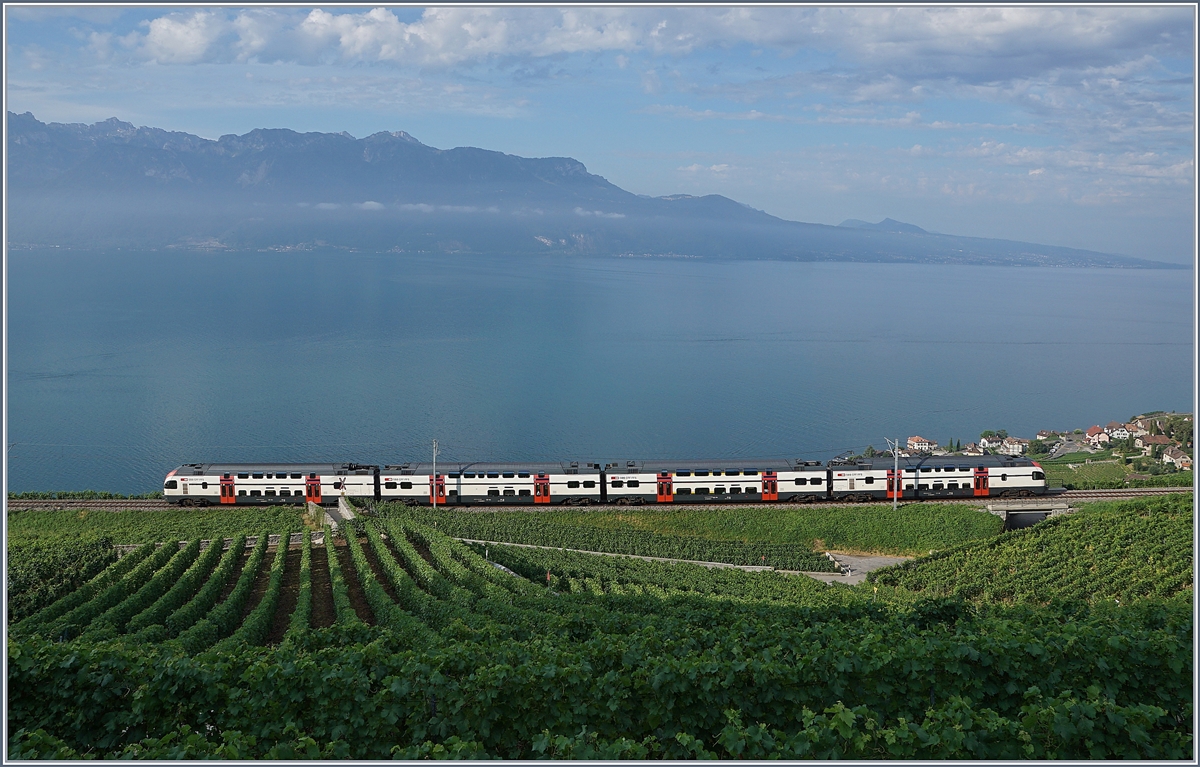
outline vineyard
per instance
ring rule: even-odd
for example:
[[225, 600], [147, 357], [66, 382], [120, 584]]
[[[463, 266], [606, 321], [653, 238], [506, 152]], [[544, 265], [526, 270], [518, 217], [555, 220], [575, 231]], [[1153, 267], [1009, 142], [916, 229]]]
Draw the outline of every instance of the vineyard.
[[485, 540], [748, 565], [765, 562], [781, 569], [804, 570], [828, 569], [809, 553], [815, 548], [839, 551], [893, 554], [921, 554], [1000, 534], [1003, 524], [998, 517], [980, 513], [977, 508], [947, 504], [908, 504], [898, 510], [882, 505], [829, 508], [763, 507], [710, 509], [693, 507], [613, 512], [560, 510], [519, 513], [485, 511], [466, 513], [441, 510], [405, 511], [455, 537]]
[[[142, 532], [122, 528], [113, 541], [145, 543], [115, 561], [96, 540], [80, 543], [79, 569], [52, 589], [37, 592], [34, 570], [50, 566], [29, 554], [23, 614], [9, 626], [9, 758], [703, 758], [1192, 758], [1192, 614], [1189, 588], [1123, 591], [1121, 602], [1089, 598], [1091, 586], [1079, 578], [1053, 601], [937, 591], [936, 577], [878, 588], [827, 585], [805, 577], [492, 544], [465, 546], [447, 520], [456, 515], [389, 509], [335, 534], [330, 530], [276, 547], [267, 535], [300, 529], [298, 513], [272, 510], [212, 525], [228, 538], [149, 513]], [[936, 575], [969, 584], [1034, 558], [1088, 544], [1109, 583], [1164, 582], [1190, 570], [1190, 537], [1179, 554], [1176, 528], [1192, 526], [1181, 500], [1105, 505], [1028, 531], [955, 547], [888, 574], [913, 575], [951, 561], [957, 569]], [[771, 556], [812, 554], [810, 547], [754, 535], [735, 538], [725, 522], [687, 537], [696, 553], [750, 556], [751, 546], [787, 546]], [[615, 526], [592, 525], [613, 546], [665, 546], [671, 538], [655, 520], [637, 536]], [[24, 519], [20, 528], [47, 558], [77, 544]], [[1162, 546], [1119, 554], [1146, 534]], [[954, 559], [968, 551], [996, 552], [995, 560]]]
[[869, 578], [875, 585], [896, 587], [930, 596], [949, 597], [987, 602], [1048, 602], [1058, 599], [1130, 602], [1141, 597], [1170, 597], [1192, 588], [1194, 517], [1191, 496], [1177, 495], [1142, 501], [1099, 503], [1077, 513], [1052, 519], [1036, 526], [984, 542], [968, 544], [870, 574]]

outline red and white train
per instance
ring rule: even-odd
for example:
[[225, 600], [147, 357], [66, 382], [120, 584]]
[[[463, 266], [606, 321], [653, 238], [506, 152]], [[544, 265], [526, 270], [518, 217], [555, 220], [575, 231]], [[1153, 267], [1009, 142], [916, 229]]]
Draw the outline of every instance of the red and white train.
[[403, 502], [414, 505], [478, 505], [731, 503], [901, 500], [1028, 496], [1045, 494], [1047, 482], [1039, 463], [1026, 458], [989, 455], [980, 457], [934, 456], [900, 459], [898, 474], [891, 458], [852, 461], [746, 460], [628, 461], [624, 463], [438, 463], [435, 475], [432, 463], [410, 463], [383, 466], [348, 463], [298, 464], [185, 464], [170, 472], [164, 482], [164, 497], [171, 503], [188, 506], [335, 503], [339, 497]]

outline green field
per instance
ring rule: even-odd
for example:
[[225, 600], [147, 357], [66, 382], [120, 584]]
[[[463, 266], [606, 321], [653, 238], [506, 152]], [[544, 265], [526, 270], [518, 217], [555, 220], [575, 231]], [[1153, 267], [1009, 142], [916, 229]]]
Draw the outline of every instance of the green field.
[[[25, 619], [8, 627], [9, 758], [298, 759], [536, 758], [1168, 759], [1193, 759], [1191, 496], [1099, 505], [1016, 534], [966, 526], [992, 515], [938, 506], [889, 517], [890, 507], [725, 511], [476, 513], [390, 510], [350, 526], [350, 535], [269, 551], [265, 534], [300, 529], [297, 511], [247, 510], [218, 519], [184, 513], [211, 526], [188, 527], [174, 512], [107, 513], [28, 519], [28, 511], [10, 515], [10, 551], [22, 547], [26, 591], [75, 556], [80, 566], [51, 593], [26, 594]], [[724, 552], [748, 546], [782, 546], [804, 556], [817, 538], [856, 550], [876, 550], [887, 537], [938, 551], [853, 588], [799, 576], [499, 545], [469, 547], [448, 537], [446, 527], [473, 519], [531, 536], [535, 530], [661, 547], [674, 537]], [[255, 548], [200, 549], [199, 539], [258, 534]], [[144, 546], [114, 562], [99, 532]], [[192, 542], [155, 548], [151, 540]]]
[[[894, 512], [889, 504], [865, 506], [717, 509], [689, 507], [667, 510], [590, 511], [564, 510], [529, 512], [473, 512], [420, 510], [421, 518], [458, 537], [617, 552], [605, 539], [616, 540], [622, 532], [675, 539], [680, 537], [751, 544], [760, 543], [795, 545], [811, 550], [908, 555], [943, 549], [969, 541], [992, 537], [1001, 533], [1002, 520], [971, 506], [947, 504], [906, 504]], [[570, 546], [563, 542], [571, 538], [584, 545]], [[653, 554], [649, 551], [623, 552]]]
[[278, 532], [295, 532], [303, 529], [302, 512], [295, 507], [222, 509], [218, 508], [115, 511], [95, 510], [36, 510], [8, 511], [7, 528], [10, 544], [14, 541], [23, 542], [68, 540], [80, 537], [108, 537], [115, 544], [128, 544], [185, 540], [202, 537], [231, 537], [240, 533], [254, 534], [265, 528]]

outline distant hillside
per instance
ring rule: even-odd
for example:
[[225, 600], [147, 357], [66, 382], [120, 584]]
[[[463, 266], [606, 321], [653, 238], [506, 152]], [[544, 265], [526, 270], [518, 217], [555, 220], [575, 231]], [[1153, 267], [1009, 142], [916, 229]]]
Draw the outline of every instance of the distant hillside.
[[849, 220], [839, 227], [782, 220], [719, 195], [647, 197], [624, 191], [570, 158], [525, 158], [477, 148], [436, 149], [403, 132], [381, 132], [358, 140], [346, 133], [299, 133], [284, 129], [262, 129], [214, 140], [111, 120], [90, 125], [47, 123], [8, 112], [9, 244], [13, 247], [212, 248], [246, 250], [334, 247], [403, 252], [555, 253], [593, 255], [688, 256], [701, 258], [1171, 268], [1175, 265], [1089, 251], [1009, 241], [939, 235], [889, 219], [877, 225]]

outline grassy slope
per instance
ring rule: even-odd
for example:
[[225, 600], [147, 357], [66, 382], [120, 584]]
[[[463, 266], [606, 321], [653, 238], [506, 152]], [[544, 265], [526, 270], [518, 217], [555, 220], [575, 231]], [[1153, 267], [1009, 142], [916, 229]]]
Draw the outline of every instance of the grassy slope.
[[274, 507], [262, 509], [176, 509], [145, 511], [32, 510], [28, 511], [9, 511], [7, 519], [9, 542], [52, 542], [87, 537], [104, 536], [119, 544], [188, 540], [195, 538], [231, 537], [239, 533], [254, 535], [266, 529], [281, 533], [303, 530], [301, 511], [293, 507]]
[[802, 508], [753, 507], [738, 509], [679, 508], [670, 510], [590, 511], [563, 511], [539, 512], [550, 522], [603, 528], [644, 530], [661, 534], [687, 535], [720, 540], [801, 544], [819, 549], [855, 553], [919, 554], [998, 535], [1003, 524], [999, 518], [971, 507], [946, 504], [909, 504], [894, 512], [889, 505], [880, 504], [869, 506]]

